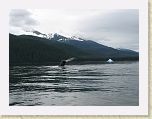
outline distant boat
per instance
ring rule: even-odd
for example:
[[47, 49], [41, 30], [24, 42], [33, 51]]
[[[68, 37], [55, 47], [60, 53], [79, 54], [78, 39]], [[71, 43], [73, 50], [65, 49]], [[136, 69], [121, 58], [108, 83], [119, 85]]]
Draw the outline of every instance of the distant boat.
[[59, 66], [63, 66], [68, 62], [73, 60], [74, 59], [76, 58], [70, 58], [66, 60], [62, 60], [59, 65]]
[[106, 61], [110, 63], [114, 61], [112, 59], [108, 59], [110, 60], [108, 60]]

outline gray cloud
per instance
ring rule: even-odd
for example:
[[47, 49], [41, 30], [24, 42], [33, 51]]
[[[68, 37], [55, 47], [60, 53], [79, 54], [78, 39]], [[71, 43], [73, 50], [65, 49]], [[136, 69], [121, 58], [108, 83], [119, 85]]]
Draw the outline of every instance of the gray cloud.
[[134, 33], [138, 33], [139, 25], [139, 15], [138, 10], [130, 10], [126, 9], [128, 10], [113, 10], [113, 11], [103, 15], [100, 15], [100, 12], [94, 16], [89, 17], [81, 21], [80, 22], [79, 29], [81, 29], [83, 31], [87, 31], [89, 32], [97, 30], [102, 29], [109, 32], [117, 32]]
[[38, 21], [34, 19], [31, 17], [32, 13], [27, 10], [23, 9], [13, 9], [15, 10], [11, 10], [9, 16], [9, 24], [12, 26], [16, 27], [20, 27], [25, 30], [28, 29], [28, 30], [31, 29], [32, 26], [34, 26], [38, 25]]
[[[78, 22], [77, 29], [79, 29], [80, 34], [82, 32], [83, 32], [88, 35], [85, 37], [95, 40], [100, 43], [104, 43], [105, 45], [109, 45], [113, 47], [117, 47], [118, 45], [121, 47], [125, 46], [125, 47], [136, 43], [136, 46], [138, 46], [139, 42], [139, 10], [133, 9], [125, 9], [121, 10], [117, 9], [119, 10], [114, 10], [103, 15], [103, 14], [99, 12], [93, 16], [86, 18]], [[131, 48], [134, 49], [134, 47]], [[80, 35], [79, 37], [81, 37]], [[126, 44], [128, 45], [125, 45]]]
[[101, 19], [101, 27], [106, 29], [110, 31], [127, 33], [138, 33], [139, 29], [139, 15], [138, 10], [118, 10], [114, 11], [110, 13], [105, 15], [104, 18]]
[[105, 37], [101, 38], [102, 41], [111, 41], [111, 40]]

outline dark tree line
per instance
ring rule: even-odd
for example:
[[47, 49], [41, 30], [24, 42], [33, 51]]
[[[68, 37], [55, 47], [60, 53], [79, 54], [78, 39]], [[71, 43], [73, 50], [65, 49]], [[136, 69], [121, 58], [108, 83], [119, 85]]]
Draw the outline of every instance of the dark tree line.
[[48, 45], [35, 40], [33, 40], [22, 38], [16, 36], [10, 35], [9, 42], [9, 63], [30, 63], [47, 62], [55, 62], [59, 61], [63, 58], [68, 58], [69, 56], [70, 55], [60, 49], [55, 48]]

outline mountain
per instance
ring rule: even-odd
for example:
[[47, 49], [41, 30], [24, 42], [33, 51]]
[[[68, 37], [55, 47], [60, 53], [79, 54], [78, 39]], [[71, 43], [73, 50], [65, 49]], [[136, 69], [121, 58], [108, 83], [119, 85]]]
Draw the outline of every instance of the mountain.
[[30, 35], [20, 35], [21, 38], [24, 38], [34, 40], [39, 41], [52, 47], [52, 46], [60, 49], [70, 54], [71, 54], [76, 57], [81, 59], [86, 58], [102, 58], [103, 56], [98, 54], [91, 51], [81, 50], [83, 49], [78, 48], [68, 44], [54, 40], [50, 40], [45, 38], [38, 37]]
[[[54, 34], [50, 34], [46, 35], [45, 33], [46, 37], [45, 38], [50, 40], [57, 41], [71, 45], [78, 48], [89, 52], [93, 52], [98, 54], [99, 55], [106, 57], [130, 57], [139, 56], [139, 53], [132, 50], [126, 49], [115, 49], [111, 47], [106, 46], [98, 43], [91, 40], [81, 39], [83, 38], [78, 38], [75, 36], [70, 37], [66, 37], [62, 35], [56, 33]], [[39, 35], [39, 36], [44, 38], [45, 37], [40, 34], [43, 34], [38, 31], [34, 31], [39, 33], [36, 34]]]
[[139, 54], [134, 53], [136, 52], [132, 52], [129, 50], [124, 50], [116, 49], [97, 43], [93, 41], [75, 37], [75, 36], [68, 38], [64, 36], [62, 36], [58, 34], [54, 34], [52, 38], [48, 39], [49, 38], [40, 37], [29, 35], [22, 35], [18, 36], [11, 34], [9, 34], [9, 62], [12, 63], [33, 63], [56, 62], [60, 63], [61, 59], [66, 59], [71, 57], [75, 57], [75, 61], [105, 61], [110, 58], [111, 58], [115, 61], [116, 60], [138, 60], [139, 58]]
[[97, 53], [102, 56], [109, 57], [128, 57], [139, 56], [139, 54], [134, 51], [131, 52], [131, 50], [129, 51], [130, 50], [125, 50], [115, 49], [111, 47], [106, 46], [98, 43], [91, 40], [81, 39], [83, 38], [78, 38], [74, 36], [70, 38], [68, 38], [64, 36], [58, 34], [54, 34], [54, 37], [50, 39], [52, 40], [59, 41], [73, 46], [81, 49], [87, 51]]
[[62, 58], [63, 59], [66, 59], [71, 57], [75, 57], [76, 59], [73, 61], [81, 61], [99, 59], [103, 58], [103, 56], [99, 56], [97, 53], [85, 51], [76, 47], [60, 42], [59, 41], [49, 40], [48, 39], [35, 36], [28, 35], [24, 35], [18, 36], [11, 34], [9, 34], [9, 62], [12, 63], [29, 63], [48, 62], [60, 62]]
[[62, 58], [65, 59], [70, 58], [68, 57], [73, 57], [73, 55], [66, 52], [61, 49], [60, 49], [56, 47], [50, 46], [46, 44], [36, 40], [26, 39], [28, 38], [23, 38], [19, 36], [14, 36], [16, 35], [9, 34], [9, 63], [30, 63], [47, 62], [60, 62]]
[[139, 56], [139, 53], [135, 51], [123, 48], [117, 48], [117, 50], [123, 51], [134, 54], [138, 56]]
[[25, 31], [28, 32], [33, 33], [33, 35], [35, 35], [39, 37], [43, 37], [47, 38], [47, 35], [40, 32], [36, 30], [32, 30], [34, 31]]

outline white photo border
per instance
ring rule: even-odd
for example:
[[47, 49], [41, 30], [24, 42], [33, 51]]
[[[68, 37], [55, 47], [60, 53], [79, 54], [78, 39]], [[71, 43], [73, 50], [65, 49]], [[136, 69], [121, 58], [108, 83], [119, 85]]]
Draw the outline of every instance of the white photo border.
[[[0, 63], [0, 77], [1, 81], [0, 86], [0, 96], [1, 94], [0, 103], [0, 114], [3, 115], [148, 115], [148, 1], [146, 0], [38, 0], [40, 1], [34, 0], [23, 0], [19, 2], [18, 0], [13, 0], [9, 1], [7, 0], [3, 0], [5, 1], [1, 1], [1, 6], [0, 11], [1, 17], [0, 22], [1, 26], [0, 31], [1, 32], [0, 37], [0, 56], [1, 54]], [[27, 8], [36, 9], [47, 9], [45, 8], [52, 9], [95, 9], [139, 9], [139, 106], [9, 106], [9, 34], [9, 9], [29, 9]]]

